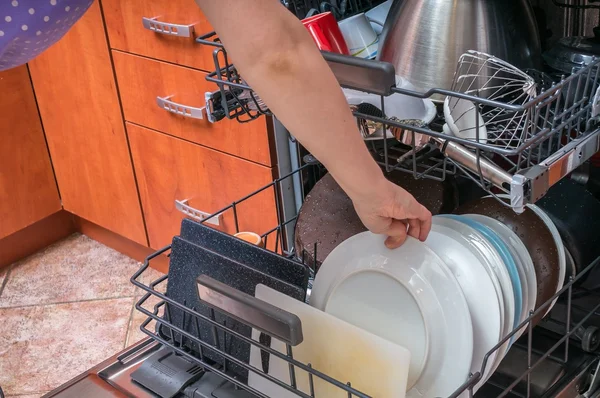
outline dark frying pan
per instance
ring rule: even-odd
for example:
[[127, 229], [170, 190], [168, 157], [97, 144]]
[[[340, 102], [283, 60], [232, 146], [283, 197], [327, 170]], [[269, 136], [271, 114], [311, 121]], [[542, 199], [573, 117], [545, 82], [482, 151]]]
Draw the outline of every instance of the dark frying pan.
[[[457, 210], [457, 214], [481, 214], [495, 219], [506, 225], [520, 237], [529, 252], [534, 265], [538, 288], [536, 302], [536, 309], [550, 299], [557, 291], [560, 270], [559, 257], [556, 244], [552, 234], [543, 221], [533, 211], [527, 208], [523, 214], [517, 214], [510, 208], [498, 202], [495, 198], [488, 197], [475, 200], [460, 206]], [[540, 315], [533, 320], [534, 325], [540, 322], [546, 310]]]
[[[315, 185], [306, 198], [297, 218], [295, 230], [295, 246], [298, 257], [304, 260], [306, 264], [319, 266], [334, 248], [348, 238], [367, 230], [358, 216], [351, 200], [336, 182], [331, 175], [327, 174]], [[389, 180], [404, 188], [434, 214], [446, 213], [454, 211], [458, 200], [456, 187], [451, 179], [444, 182], [427, 179], [416, 180], [409, 174], [397, 171], [385, 175]], [[316, 263], [315, 260], [315, 242], [316, 244]]]
[[[566, 247], [572, 256], [579, 273], [600, 255], [600, 201], [587, 191], [585, 187], [569, 179], [564, 179], [550, 189], [546, 196], [537, 203], [550, 217], [556, 226]], [[600, 276], [594, 276], [587, 274], [582, 277], [581, 283], [585, 280], [596, 285], [600, 284]]]

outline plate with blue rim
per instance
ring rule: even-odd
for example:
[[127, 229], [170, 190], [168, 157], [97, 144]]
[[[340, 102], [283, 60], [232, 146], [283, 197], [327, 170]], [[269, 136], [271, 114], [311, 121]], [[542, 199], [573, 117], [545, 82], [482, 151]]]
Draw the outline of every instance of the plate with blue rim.
[[[486, 237], [476, 229], [467, 224], [460, 221], [460, 217], [457, 218], [440, 215], [434, 217], [434, 224], [441, 224], [446, 225], [465, 237], [480, 255], [483, 264], [491, 280], [493, 281], [497, 299], [501, 309], [501, 331], [496, 342], [505, 341], [501, 344], [493, 344], [499, 346], [494, 350], [489, 352], [488, 360], [485, 365], [482, 362], [481, 374], [483, 375], [481, 379], [474, 388], [474, 392], [482, 385], [497, 368], [510, 347], [510, 338], [504, 341], [504, 337], [508, 335], [512, 329], [515, 303], [512, 285], [508, 271], [505, 266], [502, 258], [492, 243], [490, 243]], [[475, 344], [481, 344], [483, 340], [474, 341]], [[479, 338], [474, 333], [474, 338]]]
[[[537, 281], [533, 262], [526, 247], [517, 234], [513, 232], [510, 228], [499, 221], [490, 217], [478, 214], [465, 214], [465, 216], [475, 220], [489, 227], [501, 237], [507, 245], [513, 257], [518, 268], [523, 297], [523, 302], [521, 316], [519, 324], [523, 323], [529, 316], [531, 311], [535, 309], [537, 293]], [[517, 339], [528, 329], [524, 325], [516, 336]]]
[[[514, 302], [513, 322], [509, 329], [509, 334], [514, 328], [518, 326], [520, 322], [523, 302], [523, 295], [522, 286], [517, 265], [509, 249], [503, 239], [492, 229], [477, 221], [467, 217], [459, 215], [444, 215], [443, 217], [453, 218], [470, 226], [482, 234], [494, 247], [500, 256], [508, 273], [512, 287]], [[516, 334], [511, 339], [511, 346], [514, 341]]]

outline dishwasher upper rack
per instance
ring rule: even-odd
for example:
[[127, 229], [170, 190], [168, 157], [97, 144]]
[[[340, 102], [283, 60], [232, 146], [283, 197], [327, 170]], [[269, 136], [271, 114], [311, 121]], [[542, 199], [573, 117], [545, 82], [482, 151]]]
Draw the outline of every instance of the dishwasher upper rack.
[[[443, 180], [449, 175], [460, 174], [469, 178], [490, 194], [506, 193], [510, 195], [510, 203], [505, 203], [520, 213], [527, 203], [534, 203], [546, 194], [549, 188], [578, 167], [600, 150], [600, 131], [598, 120], [598, 108], [600, 80], [600, 58], [568, 76], [559, 76], [558, 81], [547, 84], [548, 75], [531, 70], [533, 76], [544, 76], [538, 84], [542, 91], [521, 106], [450, 90], [433, 88], [426, 92], [418, 92], [396, 87], [395, 68], [388, 63], [331, 53], [321, 52], [342, 86], [379, 96], [382, 115], [369, 114], [353, 111], [359, 125], [361, 120], [377, 124], [385, 132], [391, 132], [394, 138], [368, 143], [378, 162], [388, 171], [397, 170], [412, 174], [414, 178], [428, 178]], [[404, 95], [427, 100], [435, 94], [473, 102], [476, 117], [494, 108], [507, 119], [512, 115], [521, 114], [524, 127], [517, 144], [508, 147], [477, 139], [466, 139], [444, 134], [442, 112], [438, 110], [438, 117], [428, 126], [416, 124], [409, 121], [386, 117], [386, 102], [391, 96]], [[208, 110], [217, 110], [221, 117], [247, 122], [271, 113], [267, 106], [245, 81], [228, 58], [226, 50], [214, 31], [195, 39], [198, 43], [215, 47], [213, 54], [215, 69], [205, 77], [220, 88], [217, 92], [207, 94]], [[416, 147], [420, 137], [427, 137], [429, 151], [421, 151]], [[476, 123], [474, 137], [482, 137], [480, 126]]]
[[[204, 368], [215, 373], [236, 385], [262, 398], [266, 396], [249, 388], [247, 381], [234, 376], [208, 360], [198, 353], [205, 349], [221, 357], [223, 363], [235, 364], [263, 376], [281, 386], [261, 371], [228, 355], [226, 340], [200, 341], [194, 331], [200, 330], [199, 324], [208, 325], [226, 334], [243, 340], [285, 360], [298, 372], [308, 372], [315, 377], [320, 377], [338, 386], [351, 397], [365, 397], [344, 380], [336, 381], [320, 373], [307, 364], [303, 364], [265, 347], [263, 343], [248, 338], [215, 321], [215, 312], [229, 317], [227, 309], [212, 306], [211, 316], [204, 315], [182, 303], [175, 302], [164, 294], [168, 275], [163, 276], [152, 282], [144, 275], [153, 259], [170, 251], [170, 245], [150, 256], [131, 279], [132, 283], [146, 292], [136, 305], [136, 309], [148, 317], [140, 327], [144, 333]], [[599, 292], [586, 290], [579, 283], [600, 264], [600, 257], [566, 283], [564, 287], [534, 312], [520, 325], [486, 354], [486, 362], [493, 353], [520, 330], [527, 329], [528, 335], [517, 342], [525, 346], [528, 358], [527, 370], [500, 386], [503, 392], [498, 396], [530, 397], [531, 374], [545, 362], [566, 363], [572, 354], [574, 339], [580, 340], [582, 333], [589, 325], [590, 317], [600, 317], [600, 300], [591, 308], [578, 308], [576, 299], [586, 295], [600, 297]], [[234, 215], [236, 229], [243, 214], [240, 209], [246, 201], [251, 201], [257, 195], [270, 191], [275, 195], [278, 214], [277, 224], [261, 232], [267, 248], [277, 254], [303, 263], [304, 253], [296, 253], [293, 246], [287, 246], [286, 242], [294, 241], [285, 239], [289, 227], [293, 228], [296, 216], [285, 216], [281, 209], [281, 195], [287, 183], [300, 173], [316, 166], [306, 165], [282, 177], [221, 209], [205, 219], [206, 226], [211, 218], [228, 212]], [[565, 315], [553, 320], [556, 335], [555, 344], [541, 352], [535, 348], [533, 326], [530, 321], [548, 308], [557, 297], [560, 303], [566, 303]], [[465, 380], [457, 381], [457, 390], [448, 397], [454, 398], [473, 388], [478, 382], [482, 374], [480, 370]], [[169, 315], [175, 309], [184, 313], [180, 324], [175, 324]], [[311, 396], [289, 386], [284, 388], [306, 398]], [[525, 393], [515, 392], [515, 388], [524, 389]], [[151, 329], [150, 323], [155, 323], [159, 328]], [[533, 360], [533, 354], [539, 356], [538, 360]], [[197, 347], [193, 353], [189, 347]], [[573, 316], [574, 311], [578, 313], [578, 317]], [[582, 347], [587, 343], [581, 341]]]
[[303, 19], [314, 12], [324, 12], [328, 11], [332, 12], [337, 19], [344, 19], [362, 12], [364, 12], [383, 2], [383, 0], [342, 0], [338, 1], [332, 0], [280, 0], [281, 4], [283, 5], [299, 19]]

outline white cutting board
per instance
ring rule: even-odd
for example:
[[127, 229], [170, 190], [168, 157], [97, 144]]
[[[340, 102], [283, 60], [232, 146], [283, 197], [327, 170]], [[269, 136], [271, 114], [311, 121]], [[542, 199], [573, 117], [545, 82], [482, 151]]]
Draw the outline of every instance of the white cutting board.
[[[407, 349], [377, 336], [270, 288], [259, 284], [256, 288], [255, 297], [298, 316], [302, 322], [303, 342], [292, 349], [294, 359], [304, 364], [312, 364], [313, 368], [343, 383], [350, 381], [353, 388], [372, 397], [385, 398], [404, 398], [406, 392], [410, 353]], [[250, 371], [248, 385], [273, 398], [295, 398], [299, 396]], [[316, 398], [347, 398], [348, 394], [341, 389], [317, 377], [313, 377]], [[290, 381], [288, 363], [272, 355], [269, 364], [269, 374], [289, 385]], [[298, 388], [310, 396], [308, 373], [296, 367], [296, 379]], [[262, 371], [260, 349], [253, 345], [251, 349], [250, 364]], [[284, 353], [286, 352], [285, 344], [273, 338], [270, 347]], [[253, 330], [252, 337], [255, 341], [259, 340], [260, 331]]]

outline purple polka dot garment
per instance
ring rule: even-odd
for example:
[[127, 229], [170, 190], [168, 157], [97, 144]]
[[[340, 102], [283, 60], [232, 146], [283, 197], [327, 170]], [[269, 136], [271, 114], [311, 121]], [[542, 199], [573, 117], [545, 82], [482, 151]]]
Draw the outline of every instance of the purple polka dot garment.
[[30, 61], [64, 36], [71, 27], [75, 24], [92, 4], [94, 0], [0, 0], [0, 71], [22, 65]]

